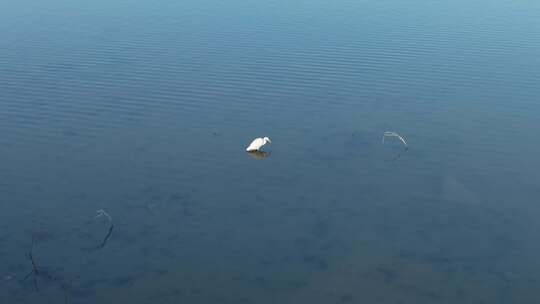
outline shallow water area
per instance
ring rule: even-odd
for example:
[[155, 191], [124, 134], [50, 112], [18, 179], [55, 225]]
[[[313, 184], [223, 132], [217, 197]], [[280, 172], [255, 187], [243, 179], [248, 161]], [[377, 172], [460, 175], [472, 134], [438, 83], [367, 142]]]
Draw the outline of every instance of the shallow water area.
[[[540, 87], [540, 4], [534, 1], [346, 1], [173, 1], [94, 1], [90, 2], [22, 0], [0, 4], [0, 106], [1, 211], [0, 228], [0, 303], [431, 303], [540, 303], [537, 287], [540, 279], [539, 171]], [[267, 153], [245, 153], [246, 146], [256, 137], [269, 136], [273, 144], [263, 147]], [[397, 139], [381, 141], [385, 131], [396, 132], [405, 139], [408, 149]], [[95, 217], [100, 209], [110, 216]]]

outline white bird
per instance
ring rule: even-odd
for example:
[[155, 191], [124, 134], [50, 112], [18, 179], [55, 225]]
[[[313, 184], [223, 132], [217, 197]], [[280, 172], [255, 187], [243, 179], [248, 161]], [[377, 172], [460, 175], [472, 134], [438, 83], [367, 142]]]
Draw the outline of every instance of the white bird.
[[258, 138], [254, 139], [246, 149], [247, 152], [255, 151], [259, 151], [261, 147], [262, 147], [267, 143], [271, 143], [270, 139], [268, 137], [264, 137], [262, 138]]

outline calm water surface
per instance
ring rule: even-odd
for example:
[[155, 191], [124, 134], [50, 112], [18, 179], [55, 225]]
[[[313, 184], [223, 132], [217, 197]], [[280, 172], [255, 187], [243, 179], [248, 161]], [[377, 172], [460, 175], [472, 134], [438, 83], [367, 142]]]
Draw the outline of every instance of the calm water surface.
[[[540, 2], [531, 0], [297, 1], [125, 1], [10, 0], [0, 2], [0, 303], [540, 303], [540, 204], [540, 55]], [[251, 139], [267, 135], [273, 140], [268, 158], [256, 159], [242, 151]], [[408, 152], [398, 142], [380, 143], [383, 131], [396, 131], [408, 139]], [[103, 218], [93, 219], [100, 208], [111, 214], [113, 227]]]

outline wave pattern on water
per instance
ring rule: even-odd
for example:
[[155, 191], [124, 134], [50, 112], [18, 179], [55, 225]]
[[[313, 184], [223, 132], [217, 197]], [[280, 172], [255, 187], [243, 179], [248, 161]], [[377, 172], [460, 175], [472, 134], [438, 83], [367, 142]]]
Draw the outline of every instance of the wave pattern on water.
[[[122, 299], [131, 303], [219, 303], [345, 303], [350, 302], [389, 303], [535, 303], [540, 272], [536, 257], [540, 210], [536, 205], [540, 145], [537, 140], [540, 88], [540, 8], [535, 1], [414, 1], [267, 1], [263, 2], [163, 1], [159, 3], [98, 0], [86, 3], [57, 0], [42, 2], [23, 0], [0, 8], [0, 119], [0, 155], [4, 161], [0, 189], [6, 209], [0, 215], [0, 277], [20, 278], [29, 266], [25, 258], [32, 235], [51, 235], [36, 243], [37, 261], [68, 286], [43, 281], [44, 292], [32, 293], [31, 282], [0, 281], [0, 297], [14, 303], [56, 302], [67, 295], [79, 304]], [[116, 228], [99, 254], [87, 249], [101, 241], [106, 231], [90, 218], [101, 208], [113, 216]], [[244, 153], [245, 146], [257, 136], [270, 136], [269, 157], [257, 160]], [[383, 131], [395, 131], [407, 138], [410, 149], [404, 153], [400, 144], [380, 143]]]

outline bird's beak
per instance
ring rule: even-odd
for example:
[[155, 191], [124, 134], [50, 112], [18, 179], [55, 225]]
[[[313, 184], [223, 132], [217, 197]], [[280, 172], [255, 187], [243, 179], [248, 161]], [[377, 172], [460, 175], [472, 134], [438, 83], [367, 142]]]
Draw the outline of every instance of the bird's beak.
[[272, 143], [270, 139], [267, 140], [271, 145]]

